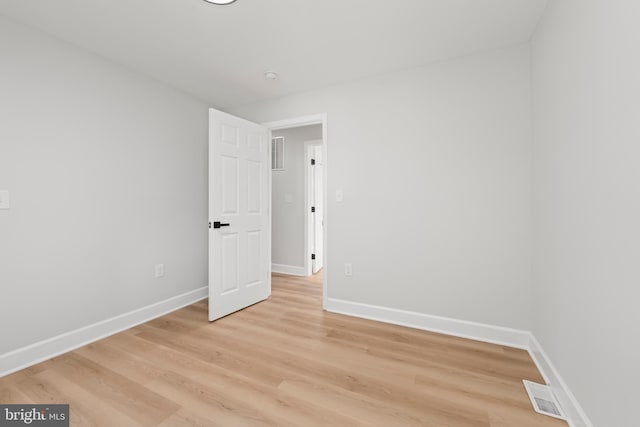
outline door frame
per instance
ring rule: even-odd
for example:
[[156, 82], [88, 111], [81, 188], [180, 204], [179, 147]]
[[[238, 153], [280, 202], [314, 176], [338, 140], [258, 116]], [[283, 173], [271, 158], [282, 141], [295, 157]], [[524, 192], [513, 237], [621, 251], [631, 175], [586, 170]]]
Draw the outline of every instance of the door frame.
[[[315, 185], [312, 174], [312, 166], [309, 164], [310, 152], [311, 147], [318, 146], [322, 147], [322, 139], [316, 140], [304, 141], [304, 149], [305, 167], [304, 171], [305, 185], [304, 195], [305, 199], [305, 222], [306, 226], [305, 241], [305, 262], [304, 266], [307, 276], [311, 276], [313, 274], [312, 269], [311, 255], [314, 251], [315, 246], [314, 242], [315, 230], [315, 225], [311, 211], [312, 202], [311, 199], [311, 190]], [[323, 187], [323, 198], [325, 193]], [[323, 175], [323, 185], [324, 183], [324, 173]]]
[[[263, 123], [261, 124], [268, 128], [270, 133], [269, 138], [272, 139], [272, 132], [276, 130], [280, 130], [318, 124], [322, 125], [322, 153], [324, 166], [323, 181], [323, 216], [324, 220], [323, 239], [323, 255], [324, 259], [323, 272], [323, 309], [326, 309], [328, 300], [328, 274], [329, 270], [327, 254], [329, 221], [328, 208], [328, 188], [327, 184], [328, 180], [328, 138], [327, 113], [311, 115]], [[269, 211], [271, 216], [272, 208], [272, 174], [269, 174]], [[271, 144], [269, 140], [269, 164], [271, 168]], [[311, 264], [307, 259], [304, 266]], [[304, 247], [308, 249], [308, 242]], [[310, 259], [310, 252], [306, 257]], [[271, 250], [269, 250], [269, 255], [271, 258]]]

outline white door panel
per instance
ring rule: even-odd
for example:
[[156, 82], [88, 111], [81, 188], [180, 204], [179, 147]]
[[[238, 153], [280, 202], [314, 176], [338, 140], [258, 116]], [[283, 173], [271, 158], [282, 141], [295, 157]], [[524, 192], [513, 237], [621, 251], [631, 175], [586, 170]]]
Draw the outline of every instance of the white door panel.
[[[270, 237], [268, 205], [268, 130], [264, 127], [216, 110], [210, 109], [209, 194], [210, 237], [209, 242], [209, 320], [214, 320], [263, 300], [270, 296], [271, 286], [269, 274], [269, 251]], [[219, 228], [215, 228], [215, 222], [222, 224]]]
[[313, 273], [316, 273], [323, 268], [323, 235], [324, 221], [323, 212], [324, 214], [323, 198], [324, 192], [323, 187], [324, 177], [323, 179], [324, 167], [322, 159], [322, 147], [318, 146], [314, 147], [316, 162], [314, 169], [313, 180], [314, 178], [314, 206], [316, 207], [314, 217], [314, 234], [315, 238], [314, 247], [314, 252], [316, 255], [313, 265]]
[[[309, 234], [311, 241], [310, 247], [315, 259], [312, 260], [311, 271], [313, 275], [323, 268], [323, 252], [324, 204], [323, 206], [324, 194], [323, 186], [324, 180], [323, 175], [324, 171], [323, 167], [322, 150], [322, 146], [318, 143], [313, 142], [309, 147], [308, 158], [309, 175], [309, 184], [308, 188], [310, 199], [310, 204], [315, 208], [310, 217], [310, 230]], [[313, 158], [313, 165], [309, 162]]]

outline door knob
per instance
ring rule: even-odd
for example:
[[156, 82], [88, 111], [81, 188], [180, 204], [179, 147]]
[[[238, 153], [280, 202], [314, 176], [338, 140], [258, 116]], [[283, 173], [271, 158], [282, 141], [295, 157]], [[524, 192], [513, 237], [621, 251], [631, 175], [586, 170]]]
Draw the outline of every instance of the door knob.
[[[223, 227], [230, 226], [230, 224], [228, 223], [222, 223], [218, 221], [216, 221], [212, 223], [210, 221], [209, 226], [209, 228], [212, 228], [217, 229]], [[213, 227], [212, 225], [213, 223]]]

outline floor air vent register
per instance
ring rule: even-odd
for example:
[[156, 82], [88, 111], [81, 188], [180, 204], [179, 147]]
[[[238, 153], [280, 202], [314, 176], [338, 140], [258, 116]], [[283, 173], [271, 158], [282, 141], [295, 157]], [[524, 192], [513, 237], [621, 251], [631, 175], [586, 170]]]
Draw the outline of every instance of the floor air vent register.
[[525, 380], [523, 380], [524, 385], [535, 411], [541, 414], [560, 419], [567, 420], [554, 394], [549, 386], [535, 383]]

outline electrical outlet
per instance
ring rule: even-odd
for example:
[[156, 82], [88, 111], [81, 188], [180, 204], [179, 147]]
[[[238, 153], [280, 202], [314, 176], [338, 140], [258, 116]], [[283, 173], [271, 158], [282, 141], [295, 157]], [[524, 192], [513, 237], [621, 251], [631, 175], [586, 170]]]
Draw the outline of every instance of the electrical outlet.
[[164, 264], [157, 264], [155, 267], [155, 277], [157, 278], [164, 277]]
[[8, 209], [10, 208], [9, 195], [9, 191], [7, 190], [0, 190], [0, 209]]
[[350, 263], [345, 263], [344, 266], [344, 272], [345, 276], [350, 277], [351, 277], [353, 273], [352, 270], [352, 264]]

